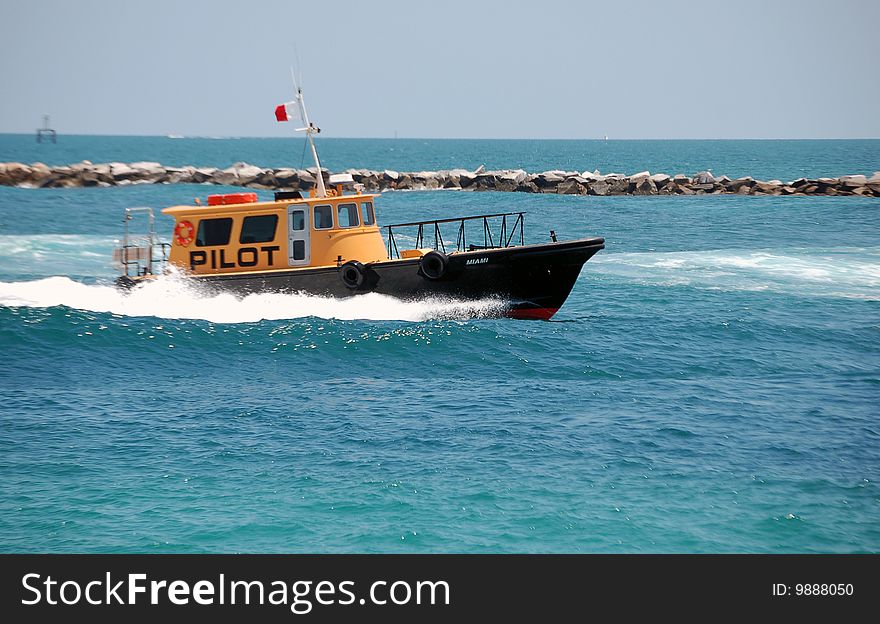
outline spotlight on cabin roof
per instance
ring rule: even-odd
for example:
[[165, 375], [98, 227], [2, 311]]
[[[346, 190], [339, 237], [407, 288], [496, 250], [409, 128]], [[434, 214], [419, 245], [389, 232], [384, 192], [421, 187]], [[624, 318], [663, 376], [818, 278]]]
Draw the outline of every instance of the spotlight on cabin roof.
[[328, 181], [330, 185], [338, 185], [353, 184], [354, 182], [352, 175], [349, 173], [330, 174]]

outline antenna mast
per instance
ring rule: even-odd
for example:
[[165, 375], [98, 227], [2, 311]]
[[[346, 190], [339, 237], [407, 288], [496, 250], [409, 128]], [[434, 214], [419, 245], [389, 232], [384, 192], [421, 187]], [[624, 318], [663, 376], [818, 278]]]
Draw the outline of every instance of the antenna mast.
[[291, 76], [293, 81], [296, 101], [299, 107], [301, 117], [306, 127], [296, 129], [296, 131], [302, 131], [306, 132], [307, 137], [315, 163], [317, 170], [317, 176], [318, 197], [326, 197], [326, 190], [323, 179], [322, 169], [313, 139], [313, 134], [320, 133], [320, 129], [310, 122], [307, 113], [301, 88], [297, 83], [294, 73], [293, 68], [291, 68]]

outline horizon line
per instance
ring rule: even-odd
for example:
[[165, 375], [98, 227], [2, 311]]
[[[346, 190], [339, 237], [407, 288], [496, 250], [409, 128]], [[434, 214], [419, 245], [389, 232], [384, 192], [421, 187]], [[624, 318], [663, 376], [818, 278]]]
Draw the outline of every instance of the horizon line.
[[[846, 140], [880, 140], [880, 136], [854, 137], [669, 137], [661, 138], [631, 137], [620, 138], [588, 137], [457, 137], [395, 136], [324, 136], [320, 139], [343, 140], [440, 140], [469, 141], [595, 141], [599, 142], [616, 141], [737, 141], [741, 140], [752, 141], [823, 141]], [[251, 135], [209, 135], [149, 134], [77, 133], [65, 134], [58, 133], [58, 137], [117, 137], [160, 138], [173, 140], [188, 139], [228, 140], [233, 139], [301, 139], [297, 136]], [[0, 132], [0, 136], [4, 135], [19, 136], [35, 136], [36, 129], [31, 132]]]

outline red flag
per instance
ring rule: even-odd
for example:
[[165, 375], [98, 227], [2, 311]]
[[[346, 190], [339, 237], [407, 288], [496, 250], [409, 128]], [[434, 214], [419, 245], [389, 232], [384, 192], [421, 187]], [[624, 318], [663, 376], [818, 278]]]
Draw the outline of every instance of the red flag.
[[285, 122], [289, 120], [287, 111], [286, 104], [281, 104], [276, 107], [275, 112], [276, 120], [279, 122]]

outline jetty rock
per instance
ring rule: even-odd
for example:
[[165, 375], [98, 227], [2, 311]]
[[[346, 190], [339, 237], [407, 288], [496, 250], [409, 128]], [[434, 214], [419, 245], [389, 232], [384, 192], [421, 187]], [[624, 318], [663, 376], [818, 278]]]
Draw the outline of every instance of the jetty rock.
[[644, 177], [641, 177], [634, 181], [630, 180], [630, 193], [636, 195], [652, 195], [657, 194], [658, 190], [656, 184], [650, 179], [649, 175]]
[[32, 173], [31, 167], [22, 163], [14, 162], [0, 163], [0, 178], [6, 186], [16, 186], [30, 181]]
[[500, 179], [506, 180], [510, 180], [518, 184], [519, 184], [526, 180], [529, 174], [524, 170], [518, 169], [516, 170], [509, 170], [504, 172], [500, 175]]
[[749, 194], [752, 188], [755, 184], [755, 180], [750, 177], [742, 177], [731, 181], [727, 184], [727, 188], [732, 192], [738, 194]]
[[538, 174], [534, 181], [539, 188], [545, 188], [550, 186], [554, 186], [566, 179], [564, 175], [560, 175], [564, 172], [550, 171]]
[[838, 179], [841, 185], [850, 188], [854, 188], [866, 185], [869, 179], [864, 175], [846, 175], [842, 176]]
[[109, 164], [101, 164], [90, 166], [79, 171], [79, 178], [82, 182], [84, 186], [111, 186], [113, 182], [113, 178], [111, 172], [111, 168]]
[[287, 168], [280, 168], [273, 171], [276, 181], [280, 187], [289, 188], [296, 186], [300, 180], [299, 172], [293, 169]]
[[609, 194], [609, 185], [606, 181], [602, 180], [598, 180], [598, 181], [590, 183], [588, 187], [588, 195], [604, 196]]
[[714, 176], [708, 171], [702, 171], [697, 174], [692, 180], [693, 183], [698, 184], [714, 184], [715, 180]]
[[589, 171], [584, 171], [579, 174], [589, 182], [600, 180], [604, 178], [601, 174], [598, 169], [591, 172]]
[[[29, 173], [27, 173], [27, 179], [17, 185], [29, 188], [37, 188], [42, 186], [43, 182], [52, 176], [52, 169], [43, 163], [39, 162], [31, 163]], [[0, 170], [2, 170], [3, 164], [0, 164]]]
[[214, 174], [215, 179], [218, 184], [241, 186], [245, 186], [253, 182], [264, 173], [264, 169], [242, 162], [238, 162], [233, 165]]
[[579, 175], [575, 176], [572, 176], [565, 179], [557, 185], [557, 194], [567, 194], [584, 195], [588, 193], [587, 180]]
[[157, 183], [162, 182], [167, 175], [167, 171], [160, 163], [154, 162], [136, 162], [129, 165], [133, 173], [128, 179], [136, 183]]
[[657, 186], [659, 187], [664, 185], [672, 179], [668, 174], [659, 173], [650, 176], [651, 181]]
[[126, 180], [133, 176], [135, 172], [133, 168], [127, 164], [118, 162], [112, 162], [110, 165], [110, 174], [113, 179], [117, 181]]

